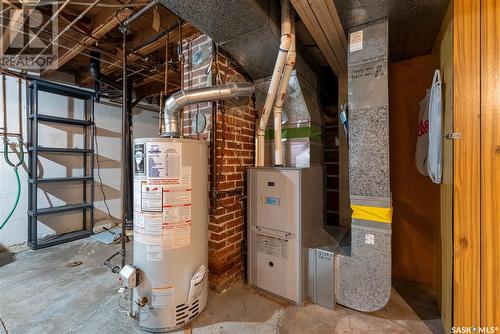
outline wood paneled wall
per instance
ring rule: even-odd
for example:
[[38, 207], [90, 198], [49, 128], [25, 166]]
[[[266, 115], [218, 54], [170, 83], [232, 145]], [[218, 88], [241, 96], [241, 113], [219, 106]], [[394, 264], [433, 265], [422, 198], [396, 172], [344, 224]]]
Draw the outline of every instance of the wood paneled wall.
[[454, 1], [454, 131], [461, 133], [461, 139], [454, 141], [454, 276], [453, 289], [454, 299], [453, 312], [453, 326], [479, 326], [481, 305], [480, 300], [481, 295], [480, 282], [480, 235], [481, 231], [480, 202], [480, 160], [481, 156], [480, 137], [480, 108], [481, 84], [480, 79], [481, 27], [480, 23], [481, 1], [477, 0]]
[[481, 326], [494, 327], [500, 327], [500, 244], [499, 240], [500, 234], [500, 4], [498, 0], [482, 0], [481, 17], [481, 141], [481, 273]]
[[440, 210], [439, 201], [439, 186], [434, 184], [429, 178], [418, 173], [415, 164], [415, 151], [417, 126], [419, 110], [419, 102], [426, 96], [426, 89], [431, 86], [434, 70], [439, 66], [435, 55], [432, 54], [390, 64], [389, 72], [390, 122], [391, 188], [394, 208], [393, 217], [392, 252], [392, 272], [395, 277], [427, 284], [436, 287], [439, 275], [439, 214]]
[[454, 143], [454, 283], [453, 326], [493, 328], [500, 328], [500, 244], [498, 240], [500, 233], [500, 41], [500, 2], [496, 0], [464, 0], [454, 2], [454, 120], [455, 132], [460, 132], [461, 138]]

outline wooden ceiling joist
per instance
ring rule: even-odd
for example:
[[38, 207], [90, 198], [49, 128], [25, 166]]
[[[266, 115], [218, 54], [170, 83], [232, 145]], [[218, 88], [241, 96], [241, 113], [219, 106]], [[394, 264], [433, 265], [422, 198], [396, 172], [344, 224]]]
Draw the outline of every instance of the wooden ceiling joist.
[[101, 11], [106, 13], [106, 15], [100, 14], [93, 19], [91, 35], [84, 38], [81, 43], [68, 50], [63, 54], [59, 56], [56, 66], [46, 69], [41, 75], [47, 76], [52, 74], [65, 64], [97, 41], [131, 15], [132, 15], [133, 11], [126, 8], [118, 12], [114, 11]]
[[[141, 57], [147, 56], [153, 52], [162, 48], [166, 45], [167, 40], [174, 42], [178, 41], [178, 31], [174, 29], [174, 30], [169, 32], [168, 34], [145, 46], [136, 50], [131, 54], [127, 57], [127, 61], [131, 63], [135, 62], [140, 61]], [[101, 74], [108, 76], [120, 70], [122, 62], [118, 61], [111, 64], [103, 65], [101, 69]], [[182, 28], [183, 38], [189, 37], [198, 32], [190, 23], [183, 23]], [[80, 84], [86, 84], [92, 80], [91, 74], [87, 74], [81, 79]]]
[[336, 9], [332, 0], [291, 0], [291, 2], [306, 27], [307, 28], [335, 74], [339, 75], [346, 72], [347, 64], [347, 41]]

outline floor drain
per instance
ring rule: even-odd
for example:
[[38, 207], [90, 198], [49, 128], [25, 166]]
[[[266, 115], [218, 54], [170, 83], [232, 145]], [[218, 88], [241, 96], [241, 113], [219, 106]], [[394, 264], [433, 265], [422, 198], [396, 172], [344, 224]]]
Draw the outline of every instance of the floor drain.
[[83, 262], [79, 260], [75, 261], [72, 261], [67, 264], [67, 266], [71, 267], [75, 267], [81, 265]]

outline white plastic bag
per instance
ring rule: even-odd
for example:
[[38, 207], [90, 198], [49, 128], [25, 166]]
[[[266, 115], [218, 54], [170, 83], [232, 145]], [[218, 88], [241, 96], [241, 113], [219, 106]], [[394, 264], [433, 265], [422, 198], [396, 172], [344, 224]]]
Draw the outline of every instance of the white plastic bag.
[[428, 119], [429, 104], [430, 90], [428, 89], [425, 97], [420, 101], [419, 106], [419, 117], [417, 129], [417, 137], [415, 159], [416, 166], [419, 173], [426, 176], [428, 175], [427, 170], [427, 160], [429, 145], [429, 117]]
[[419, 119], [417, 129], [417, 140], [415, 158], [416, 167], [420, 174], [429, 176], [434, 183], [441, 183], [442, 167], [442, 99], [440, 71], [436, 70], [434, 74], [432, 85], [427, 91], [425, 98], [420, 102]]
[[438, 184], [441, 183], [442, 169], [442, 101], [441, 80], [440, 71], [436, 70], [434, 74], [433, 82], [430, 93], [429, 102], [429, 144], [427, 162], [427, 171], [429, 176], [433, 182]]

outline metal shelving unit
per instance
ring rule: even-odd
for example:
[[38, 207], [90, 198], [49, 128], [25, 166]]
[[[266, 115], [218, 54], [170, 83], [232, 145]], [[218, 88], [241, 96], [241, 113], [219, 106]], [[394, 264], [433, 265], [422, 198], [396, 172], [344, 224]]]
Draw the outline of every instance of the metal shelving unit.
[[[94, 96], [92, 92], [72, 87], [39, 80], [35, 80], [30, 83], [27, 96], [28, 116], [28, 150], [29, 154], [28, 165], [29, 170], [28, 191], [28, 245], [33, 249], [39, 249], [87, 237], [92, 234], [94, 222], [94, 137]], [[83, 176], [77, 177], [70, 176], [66, 177], [56, 177], [38, 178], [38, 169], [39, 153], [52, 153], [68, 155], [79, 155], [83, 157]], [[45, 147], [39, 146], [39, 123], [49, 123], [82, 127], [84, 148], [71, 148]], [[70, 204], [45, 208], [38, 208], [38, 184], [63, 183], [66, 182], [81, 182], [82, 190], [82, 203]], [[40, 114], [39, 109], [39, 91], [83, 100], [85, 103], [84, 120]], [[38, 239], [37, 228], [39, 216], [47, 216], [81, 211], [82, 217], [82, 229], [44, 239]]]

